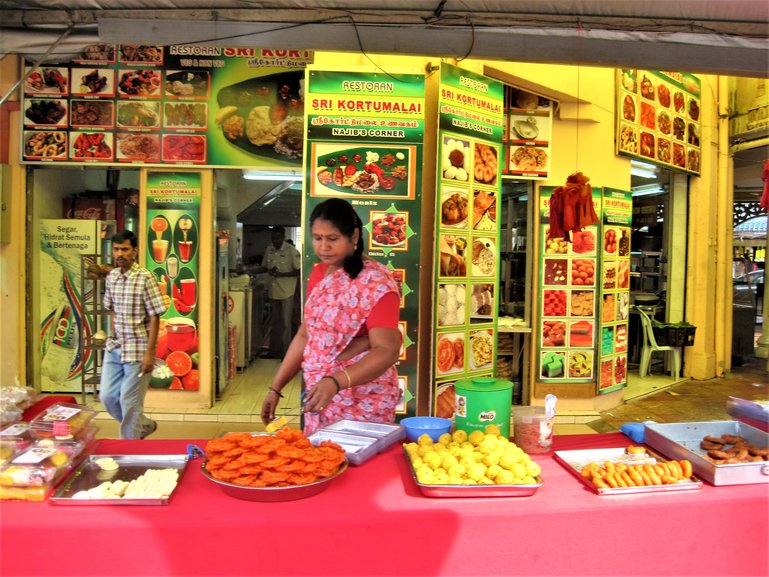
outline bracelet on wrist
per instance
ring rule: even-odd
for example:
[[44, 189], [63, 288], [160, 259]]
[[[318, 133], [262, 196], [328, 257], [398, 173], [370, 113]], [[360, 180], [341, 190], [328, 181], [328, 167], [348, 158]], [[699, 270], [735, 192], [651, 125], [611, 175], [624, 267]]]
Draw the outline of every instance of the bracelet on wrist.
[[347, 386], [344, 388], [351, 388], [352, 386], [351, 378], [348, 372], [344, 367], [342, 370], [342, 371], [345, 376], [347, 380]]
[[279, 398], [283, 398], [283, 396], [281, 392], [273, 387], [269, 387], [269, 391], [270, 391], [276, 394]]
[[332, 380], [336, 387], [336, 391], [337, 393], [339, 392], [341, 388], [339, 383], [337, 379], [331, 375], [326, 375], [322, 378], [327, 378], [331, 380]]

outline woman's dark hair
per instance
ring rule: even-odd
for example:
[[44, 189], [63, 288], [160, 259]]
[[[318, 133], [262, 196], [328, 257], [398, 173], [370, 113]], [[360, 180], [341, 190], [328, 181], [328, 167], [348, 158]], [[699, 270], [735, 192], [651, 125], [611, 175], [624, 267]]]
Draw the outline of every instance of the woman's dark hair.
[[331, 198], [316, 206], [310, 217], [310, 226], [318, 219], [322, 219], [331, 223], [347, 238], [351, 239], [357, 228], [359, 232], [359, 238], [353, 254], [344, 260], [343, 268], [352, 279], [356, 278], [363, 268], [363, 228], [361, 220], [350, 203], [338, 198]]
[[111, 241], [116, 244], [120, 244], [126, 241], [130, 241], [130, 243], [133, 248], [137, 248], [138, 244], [138, 239], [134, 232], [127, 230], [123, 230], [118, 232], [113, 235]]

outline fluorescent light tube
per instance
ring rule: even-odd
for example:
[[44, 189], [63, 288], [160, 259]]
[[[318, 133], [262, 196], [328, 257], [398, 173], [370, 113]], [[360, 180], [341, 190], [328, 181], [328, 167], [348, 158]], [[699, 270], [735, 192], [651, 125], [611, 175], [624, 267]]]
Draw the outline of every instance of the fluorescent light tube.
[[303, 180], [303, 173], [296, 171], [278, 171], [256, 170], [243, 170], [243, 178], [247, 180], [274, 181], [299, 181]]

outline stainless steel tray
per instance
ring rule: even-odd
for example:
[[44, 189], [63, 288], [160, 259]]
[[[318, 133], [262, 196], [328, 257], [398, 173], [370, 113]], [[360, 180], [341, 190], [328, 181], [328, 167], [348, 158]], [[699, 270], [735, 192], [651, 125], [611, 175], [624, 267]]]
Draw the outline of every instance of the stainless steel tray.
[[282, 502], [302, 499], [314, 496], [326, 490], [334, 479], [341, 475], [348, 467], [347, 462], [343, 462], [336, 473], [308, 484], [279, 487], [255, 487], [239, 485], [219, 480], [212, 476], [205, 468], [206, 462], [202, 462], [201, 469], [203, 476], [213, 483], [217, 484], [224, 493], [232, 497], [244, 500], [264, 502]]
[[407, 453], [404, 448], [403, 452], [414, 482], [426, 497], [447, 498], [520, 497], [526, 497], [534, 495], [543, 483], [541, 477], [536, 477], [537, 484], [523, 485], [450, 485], [424, 484], [418, 481], [415, 471]]
[[750, 443], [762, 447], [769, 447], [769, 434], [765, 432], [737, 421], [709, 421], [707, 422], [670, 423], [665, 424], [653, 423], [645, 424], [645, 443], [668, 457], [679, 459], [687, 459], [691, 461], [694, 472], [697, 476], [714, 485], [728, 485], [765, 483], [769, 482], [769, 462], [744, 463], [717, 465], [704, 458], [705, 452], [699, 445], [705, 435], [718, 437], [724, 434], [740, 435]]
[[309, 440], [315, 445], [324, 440], [330, 440], [340, 445], [345, 451], [348, 462], [352, 465], [359, 465], [393, 444], [405, 438], [406, 434], [403, 425], [373, 423], [349, 420], [342, 420], [317, 430], [315, 434], [309, 435]]
[[691, 480], [673, 484], [647, 486], [608, 488], [609, 489], [595, 487], [591, 481], [582, 476], [581, 469], [591, 462], [601, 464], [608, 460], [615, 463], [636, 464], [653, 464], [657, 462], [668, 460], [653, 451], [647, 450], [646, 456], [641, 457], [628, 455], [624, 448], [611, 448], [609, 449], [596, 449], [561, 451], [555, 451], [554, 456], [563, 466], [589, 488], [600, 495], [615, 495], [660, 492], [671, 492], [701, 489], [703, 482], [693, 475]]
[[[136, 498], [94, 499], [74, 499], [73, 495], [82, 490], [87, 490], [95, 487], [106, 481], [120, 480], [129, 482], [139, 477], [150, 469], [161, 469], [174, 468], [179, 470], [179, 479], [176, 487], [181, 481], [188, 459], [187, 455], [91, 455], [80, 464], [64, 481], [56, 490], [49, 500], [52, 505], [167, 505], [171, 497], [140, 499]], [[101, 470], [95, 461], [107, 457], [114, 459], [118, 464], [118, 469], [113, 475]]]

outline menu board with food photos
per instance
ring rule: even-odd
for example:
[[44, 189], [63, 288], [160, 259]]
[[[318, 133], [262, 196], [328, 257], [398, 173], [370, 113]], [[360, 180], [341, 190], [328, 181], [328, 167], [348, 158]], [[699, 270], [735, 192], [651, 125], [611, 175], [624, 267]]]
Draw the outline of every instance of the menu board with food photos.
[[[403, 417], [416, 413], [418, 361], [417, 333], [420, 320], [419, 306], [419, 239], [421, 235], [421, 194], [424, 129], [424, 76], [408, 74], [391, 75], [365, 71], [334, 72], [310, 70], [307, 79], [307, 152], [305, 160], [305, 219], [305, 247], [312, 247], [309, 216], [316, 205], [328, 198], [343, 198], [352, 204], [363, 223], [364, 253], [389, 267], [400, 287], [401, 306], [399, 324], [403, 339], [397, 370], [403, 395], [395, 412]], [[312, 250], [305, 250], [304, 260], [305, 283], [317, 259]]]
[[145, 265], [157, 282], [167, 310], [161, 317], [157, 341], [156, 358], [164, 360], [173, 374], [173, 379], [158, 381], [153, 374], [151, 388], [167, 388], [171, 390], [199, 390], [198, 353], [198, 334], [200, 319], [198, 313], [199, 295], [198, 291], [200, 242], [199, 233], [200, 215], [201, 177], [199, 172], [153, 172], [147, 175], [147, 224], [141, 244], [146, 247]]
[[518, 88], [505, 85], [505, 147], [506, 161], [502, 167], [502, 173], [520, 179], [546, 179], [550, 171], [551, 161], [553, 110], [553, 101]]
[[504, 162], [502, 146], [503, 120], [503, 85], [498, 81], [445, 64], [441, 68], [439, 131], [438, 137], [436, 237], [436, 275], [434, 319], [434, 415], [450, 418], [454, 416], [455, 380], [477, 376], [493, 376], [495, 371], [499, 288], [499, 251], [498, 200], [500, 192], [501, 163]]
[[163, 47], [129, 44], [100, 44], [86, 47], [77, 58], [64, 63], [44, 65], [33, 69], [30, 62], [24, 66], [23, 101], [22, 161], [26, 163], [178, 165], [263, 167], [299, 165], [303, 154], [303, 68], [313, 60], [311, 51], [183, 45]]
[[602, 280], [600, 310], [600, 338], [597, 344], [599, 360], [598, 393], [606, 393], [626, 385], [627, 375], [630, 299], [630, 246], [632, 215], [632, 192], [603, 188], [602, 217], [603, 228], [601, 252]]
[[616, 153], [636, 158], [668, 168], [695, 174], [700, 174], [701, 154], [701, 80], [689, 73], [652, 71], [632, 69], [617, 69]]
[[[541, 235], [542, 243], [540, 255], [539, 309], [537, 377], [542, 382], [589, 382], [594, 380], [597, 298], [602, 280], [599, 258], [600, 225], [590, 226], [581, 231], [571, 232], [570, 238], [552, 236], [550, 230], [550, 212], [549, 205], [554, 187], [544, 187], [540, 189]], [[593, 187], [593, 203], [598, 215], [601, 211], [601, 190]]]

